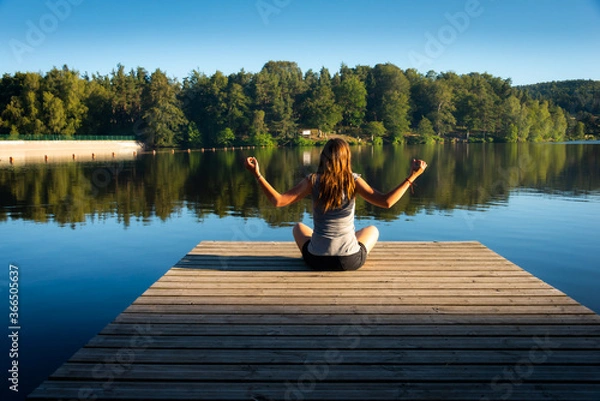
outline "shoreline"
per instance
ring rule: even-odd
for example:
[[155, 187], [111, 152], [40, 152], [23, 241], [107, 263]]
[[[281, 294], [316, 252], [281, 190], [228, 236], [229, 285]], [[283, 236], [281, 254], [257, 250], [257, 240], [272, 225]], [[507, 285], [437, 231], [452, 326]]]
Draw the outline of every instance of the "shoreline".
[[132, 159], [143, 150], [143, 146], [137, 142], [132, 140], [89, 140], [33, 141], [18, 140], [14, 141], [0, 141], [0, 166], [8, 166], [18, 164], [69, 161], [67, 160], [85, 161], [108, 160], [119, 158], [120, 159]]

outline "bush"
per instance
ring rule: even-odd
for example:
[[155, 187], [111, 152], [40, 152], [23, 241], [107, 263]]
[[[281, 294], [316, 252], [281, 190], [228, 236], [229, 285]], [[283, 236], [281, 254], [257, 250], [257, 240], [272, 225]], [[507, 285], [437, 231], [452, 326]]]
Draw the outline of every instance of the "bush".
[[384, 136], [387, 132], [383, 123], [378, 121], [371, 121], [363, 126], [363, 130], [364, 134], [371, 138], [374, 142], [375, 138]]
[[260, 146], [271, 147], [276, 145], [276, 143], [273, 137], [268, 133], [264, 132], [265, 133], [258, 133], [251, 137], [250, 140], [250, 144], [256, 146]]
[[383, 139], [380, 137], [374, 137], [372, 143], [374, 144], [372, 145], [380, 146], [378, 145], [383, 145]]
[[225, 129], [221, 131], [217, 134], [216, 141], [215, 141], [217, 145], [224, 146], [229, 146], [235, 139], [235, 135], [233, 131], [229, 128], [225, 128]]
[[316, 143], [311, 140], [303, 137], [297, 136], [299, 137], [294, 138], [293, 143], [297, 146], [305, 146], [303, 147], [310, 146], [314, 146], [315, 144]]

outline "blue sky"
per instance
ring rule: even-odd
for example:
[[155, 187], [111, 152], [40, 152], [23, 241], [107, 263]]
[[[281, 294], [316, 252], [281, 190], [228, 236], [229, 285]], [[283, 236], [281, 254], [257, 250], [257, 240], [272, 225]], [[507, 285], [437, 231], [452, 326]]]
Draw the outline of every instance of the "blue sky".
[[0, 0], [0, 73], [13, 73], [17, 71], [45, 71], [65, 64], [82, 72], [108, 74], [119, 62], [129, 69], [141, 66], [150, 71], [160, 68], [180, 80], [196, 69], [210, 75], [219, 70], [227, 74], [240, 71], [258, 72], [268, 60], [296, 61], [303, 71], [325, 67], [337, 72], [342, 63], [352, 66], [391, 62], [404, 69], [414, 68], [424, 73], [428, 71], [485, 72], [522, 84], [569, 79], [600, 79], [600, 0], [431, 0], [425, 1], [391, 0], [369, 1], [347, 0], [178, 0], [165, 1], [121, 0]]

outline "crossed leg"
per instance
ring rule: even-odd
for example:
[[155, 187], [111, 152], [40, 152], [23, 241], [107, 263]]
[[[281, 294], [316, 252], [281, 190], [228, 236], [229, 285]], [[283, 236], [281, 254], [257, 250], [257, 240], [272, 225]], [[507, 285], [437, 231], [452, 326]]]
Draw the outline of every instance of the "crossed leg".
[[302, 223], [297, 223], [293, 229], [293, 235], [296, 243], [298, 247], [301, 251], [305, 243], [311, 239], [313, 232], [311, 228]]

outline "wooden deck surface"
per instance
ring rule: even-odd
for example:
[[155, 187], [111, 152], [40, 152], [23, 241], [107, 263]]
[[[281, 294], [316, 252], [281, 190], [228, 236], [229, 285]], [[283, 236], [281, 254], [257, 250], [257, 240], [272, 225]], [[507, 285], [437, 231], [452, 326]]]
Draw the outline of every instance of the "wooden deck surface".
[[362, 269], [352, 272], [315, 272], [305, 267], [293, 242], [202, 242], [30, 395], [30, 399], [160, 400], [377, 400], [400, 399], [425, 400], [600, 400], [600, 316], [477, 242], [379, 242]]

